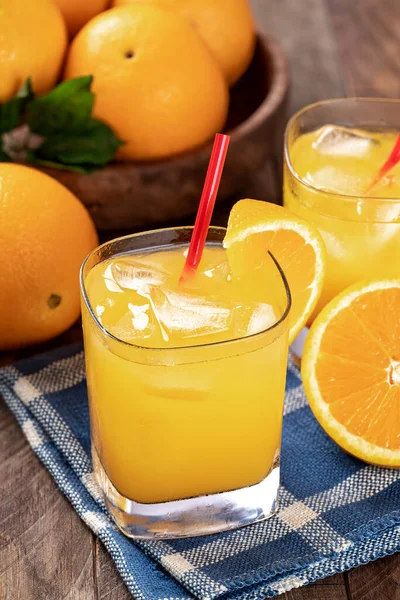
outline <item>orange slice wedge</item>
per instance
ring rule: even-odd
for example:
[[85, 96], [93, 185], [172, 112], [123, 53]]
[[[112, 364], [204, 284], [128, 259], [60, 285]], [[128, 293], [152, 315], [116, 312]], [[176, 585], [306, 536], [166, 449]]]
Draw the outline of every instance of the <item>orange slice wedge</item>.
[[311, 327], [305, 346], [302, 361], [302, 373], [304, 386], [310, 406], [315, 416], [328, 435], [346, 451], [367, 462], [385, 466], [400, 467], [400, 279], [357, 284], [349, 288], [335, 298], [324, 308]]
[[236, 203], [231, 210], [226, 234], [223, 244], [226, 249], [231, 267], [236, 274], [247, 271], [250, 265], [260, 264], [267, 251], [271, 252], [282, 268], [287, 279], [292, 297], [289, 340], [290, 344], [307, 322], [316, 304], [321, 292], [325, 268], [326, 254], [324, 243], [317, 229], [311, 224], [293, 214], [283, 207], [263, 201], [245, 199]]

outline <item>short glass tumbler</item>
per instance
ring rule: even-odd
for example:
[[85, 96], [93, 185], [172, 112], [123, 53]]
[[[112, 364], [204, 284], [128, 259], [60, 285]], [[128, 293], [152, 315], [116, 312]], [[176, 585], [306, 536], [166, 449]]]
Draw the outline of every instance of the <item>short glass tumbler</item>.
[[[229, 341], [190, 347], [150, 349], [122, 341], [103, 328], [87, 295], [85, 279], [90, 270], [100, 262], [125, 254], [167, 249], [188, 245], [193, 228], [183, 227], [127, 236], [102, 245], [88, 256], [81, 268], [82, 314], [90, 411], [93, 466], [108, 508], [117, 525], [127, 536], [142, 538], [172, 538], [201, 535], [232, 529], [265, 519], [276, 509], [279, 484], [279, 461], [288, 343], [290, 294], [284, 274], [274, 258], [270, 257], [282, 290], [282, 311], [273, 326], [257, 334]], [[210, 228], [207, 243], [221, 247], [225, 231], [221, 228]]]

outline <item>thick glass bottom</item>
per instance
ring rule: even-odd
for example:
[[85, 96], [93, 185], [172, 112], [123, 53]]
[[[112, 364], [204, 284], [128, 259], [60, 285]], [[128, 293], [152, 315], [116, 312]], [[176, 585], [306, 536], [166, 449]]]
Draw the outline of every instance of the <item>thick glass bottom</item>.
[[92, 445], [92, 457], [95, 474], [102, 489], [107, 507], [117, 525], [124, 534], [133, 538], [158, 538], [163, 539], [205, 535], [233, 529], [266, 519], [274, 513], [277, 507], [279, 483], [279, 457], [274, 462], [273, 467], [267, 477], [258, 484], [240, 489], [187, 499], [153, 504], [141, 504], [122, 496], [112, 484], [103, 468], [93, 444]]

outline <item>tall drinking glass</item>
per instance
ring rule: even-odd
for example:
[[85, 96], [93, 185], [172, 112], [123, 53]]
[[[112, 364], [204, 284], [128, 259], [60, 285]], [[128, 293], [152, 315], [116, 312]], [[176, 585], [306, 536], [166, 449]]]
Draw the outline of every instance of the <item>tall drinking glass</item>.
[[359, 99], [355, 98], [324, 101], [306, 107], [291, 118], [286, 129], [284, 159], [284, 204], [288, 209], [311, 222], [319, 229], [325, 242], [328, 256], [326, 277], [321, 297], [311, 321], [331, 299], [348, 286], [362, 279], [396, 277], [400, 276], [400, 166], [396, 167], [382, 182], [367, 194], [369, 185], [388, 156], [400, 129], [400, 101], [385, 99]]
[[[104, 244], [89, 255], [81, 268], [81, 289], [85, 351], [90, 408], [92, 449], [94, 469], [109, 510], [120, 529], [129, 537], [177, 537], [206, 534], [238, 527], [266, 518], [275, 510], [279, 484], [279, 457], [286, 370], [290, 302], [290, 294], [284, 274], [271, 255], [269, 260], [276, 273], [281, 308], [274, 324], [259, 333], [228, 341], [179, 347], [149, 348], [124, 341], [105, 329], [99, 318], [97, 307], [91, 303], [87, 276], [104, 261], [156, 251], [166, 251], [189, 246], [192, 229], [183, 227], [133, 235]], [[206, 247], [221, 248], [225, 230], [210, 227]]]

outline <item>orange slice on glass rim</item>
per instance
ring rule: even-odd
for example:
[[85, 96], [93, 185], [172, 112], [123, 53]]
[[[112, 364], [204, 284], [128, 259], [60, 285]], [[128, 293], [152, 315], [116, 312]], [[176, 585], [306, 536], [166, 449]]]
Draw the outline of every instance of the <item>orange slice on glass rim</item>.
[[355, 284], [332, 300], [321, 312], [311, 327], [305, 346], [302, 361], [302, 374], [305, 391], [312, 411], [327, 434], [346, 451], [367, 462], [390, 467], [400, 467], [400, 280], [386, 280]]
[[258, 265], [269, 250], [281, 266], [288, 282], [292, 297], [292, 306], [290, 316], [290, 327], [289, 340], [290, 344], [299, 332], [307, 323], [321, 293], [326, 260], [326, 253], [324, 243], [317, 229], [311, 224], [293, 214], [284, 207], [262, 201], [246, 199], [236, 203], [231, 210], [226, 234], [223, 244], [226, 249], [231, 267], [235, 274], [245, 273], [250, 265]]

